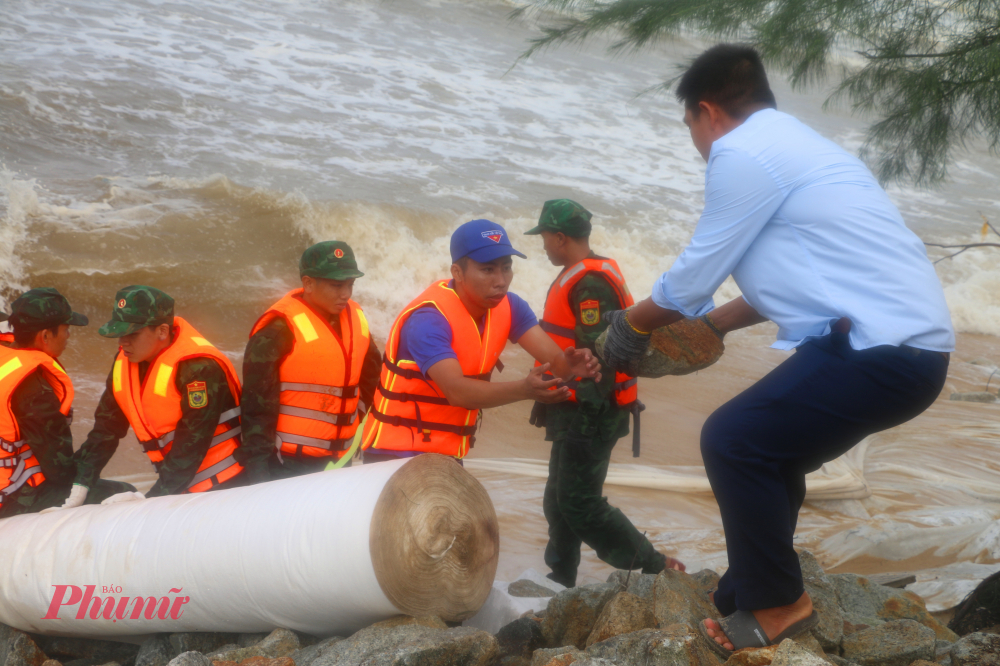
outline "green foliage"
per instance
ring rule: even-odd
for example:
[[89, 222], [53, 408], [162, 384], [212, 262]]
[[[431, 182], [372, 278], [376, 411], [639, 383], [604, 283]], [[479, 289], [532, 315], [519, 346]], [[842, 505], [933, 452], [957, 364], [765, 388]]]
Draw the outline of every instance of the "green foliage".
[[933, 183], [943, 179], [954, 150], [970, 141], [986, 140], [992, 153], [1000, 152], [1000, 0], [608, 0], [537, 0], [538, 6], [567, 11], [570, 17], [544, 27], [523, 58], [555, 43], [583, 41], [599, 32], [612, 31], [617, 35], [610, 48], [614, 52], [636, 51], [685, 31], [754, 44], [767, 64], [787, 72], [794, 88], [815, 84], [835, 71], [841, 79], [829, 101], [846, 101], [855, 111], [873, 119], [862, 150], [880, 180]]

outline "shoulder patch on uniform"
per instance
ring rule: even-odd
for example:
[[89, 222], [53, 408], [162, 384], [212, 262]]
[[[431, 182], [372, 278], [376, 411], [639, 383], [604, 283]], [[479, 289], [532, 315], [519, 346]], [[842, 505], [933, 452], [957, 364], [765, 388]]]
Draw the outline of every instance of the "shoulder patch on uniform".
[[598, 300], [587, 300], [580, 303], [581, 322], [585, 325], [591, 326], [600, 323], [600, 304]]
[[186, 384], [188, 403], [190, 408], [195, 409], [205, 408], [208, 404], [207, 387], [206, 382], [200, 381], [197, 381]]

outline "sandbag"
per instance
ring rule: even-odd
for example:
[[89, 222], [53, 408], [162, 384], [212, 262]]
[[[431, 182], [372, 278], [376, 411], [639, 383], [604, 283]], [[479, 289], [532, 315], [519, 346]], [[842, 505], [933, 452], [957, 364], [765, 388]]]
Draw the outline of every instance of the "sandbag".
[[[686, 375], [708, 367], [718, 361], [725, 349], [723, 342], [715, 332], [701, 319], [683, 319], [669, 326], [656, 329], [652, 332], [649, 346], [644, 357], [640, 360], [638, 377], [657, 378], [669, 375]], [[598, 355], [602, 355], [604, 343], [609, 331], [605, 330], [597, 339], [595, 345]]]

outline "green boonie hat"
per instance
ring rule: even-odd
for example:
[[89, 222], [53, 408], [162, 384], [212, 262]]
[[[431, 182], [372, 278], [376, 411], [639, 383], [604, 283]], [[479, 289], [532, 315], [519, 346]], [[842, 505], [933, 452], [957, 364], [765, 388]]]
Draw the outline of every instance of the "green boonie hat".
[[538, 225], [526, 232], [525, 235], [537, 235], [544, 231], [561, 232], [567, 236], [576, 238], [589, 236], [592, 228], [590, 221], [593, 215], [577, 202], [567, 199], [557, 199], [544, 202]]
[[305, 276], [335, 280], [343, 280], [361, 277], [365, 274], [360, 272], [352, 249], [343, 241], [325, 241], [316, 244], [306, 249], [300, 259], [299, 266], [300, 278]]
[[102, 337], [117, 338], [128, 335], [148, 326], [173, 323], [173, 315], [174, 301], [170, 296], [158, 289], [142, 285], [131, 285], [119, 290], [115, 296], [115, 304], [110, 321], [103, 325], [98, 332]]
[[15, 329], [27, 331], [40, 330], [53, 326], [63, 324], [78, 326], [88, 325], [89, 321], [86, 316], [72, 311], [68, 300], [54, 288], [35, 288], [26, 292], [11, 303], [12, 314], [0, 313], [0, 321], [8, 321]]

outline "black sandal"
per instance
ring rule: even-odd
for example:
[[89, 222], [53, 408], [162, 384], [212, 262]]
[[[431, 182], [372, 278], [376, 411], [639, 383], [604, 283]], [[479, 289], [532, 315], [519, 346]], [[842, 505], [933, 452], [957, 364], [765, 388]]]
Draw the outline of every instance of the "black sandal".
[[719, 655], [727, 659], [737, 650], [748, 648], [759, 648], [780, 644], [783, 640], [801, 635], [816, 626], [819, 622], [819, 616], [814, 610], [811, 615], [791, 625], [772, 640], [768, 640], [765, 632], [754, 616], [752, 612], [739, 610], [718, 622], [729, 643], [734, 644], [734, 650], [728, 650], [709, 635], [704, 621], [699, 623], [699, 629], [703, 637], [708, 641], [711, 648]]

